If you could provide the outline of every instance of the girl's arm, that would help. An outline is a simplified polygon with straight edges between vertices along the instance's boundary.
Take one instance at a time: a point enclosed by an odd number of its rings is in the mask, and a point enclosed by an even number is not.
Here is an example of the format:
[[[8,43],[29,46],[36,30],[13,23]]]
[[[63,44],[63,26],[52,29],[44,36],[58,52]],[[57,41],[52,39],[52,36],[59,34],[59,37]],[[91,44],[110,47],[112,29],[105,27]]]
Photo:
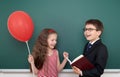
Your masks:
[[[38,70],[35,66],[34,61],[34,59],[32,55],[29,55],[28,60],[28,61],[31,65],[32,72],[35,74],[38,74]]]
[[[67,62],[66,56],[67,57],[68,57],[68,53],[66,52],[63,53],[64,59],[60,65],[60,61],[58,52],[57,51],[58,59],[57,57],[58,61],[57,59],[58,72],[59,72],[63,69]]]

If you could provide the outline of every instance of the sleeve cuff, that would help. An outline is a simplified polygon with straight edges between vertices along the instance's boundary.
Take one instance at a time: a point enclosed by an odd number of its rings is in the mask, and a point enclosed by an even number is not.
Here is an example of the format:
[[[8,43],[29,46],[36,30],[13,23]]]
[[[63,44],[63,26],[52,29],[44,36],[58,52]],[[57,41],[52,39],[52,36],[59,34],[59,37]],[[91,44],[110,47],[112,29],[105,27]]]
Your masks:
[[[82,70],[81,72],[80,70],[80,75],[83,76]]]

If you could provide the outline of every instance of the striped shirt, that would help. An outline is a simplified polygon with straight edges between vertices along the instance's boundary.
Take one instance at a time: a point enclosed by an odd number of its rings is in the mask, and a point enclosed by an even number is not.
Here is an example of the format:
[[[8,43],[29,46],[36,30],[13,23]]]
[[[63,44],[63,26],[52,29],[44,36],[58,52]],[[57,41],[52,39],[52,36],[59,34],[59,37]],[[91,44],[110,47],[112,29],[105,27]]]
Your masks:
[[[54,49],[53,52],[54,53],[50,56],[48,56],[48,57],[44,64],[42,69],[40,71],[39,69],[38,76],[39,77],[58,77],[57,63],[58,54],[57,53],[58,51]]]

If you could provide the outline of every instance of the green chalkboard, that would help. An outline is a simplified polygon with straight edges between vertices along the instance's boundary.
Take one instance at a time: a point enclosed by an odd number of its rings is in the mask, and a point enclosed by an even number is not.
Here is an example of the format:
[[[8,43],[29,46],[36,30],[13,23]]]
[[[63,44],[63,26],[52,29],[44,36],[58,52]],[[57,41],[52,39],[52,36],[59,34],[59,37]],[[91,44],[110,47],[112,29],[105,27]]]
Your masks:
[[[29,41],[29,46],[32,53],[32,48],[37,37],[43,28],[51,28],[55,29],[58,33],[58,39],[57,48],[59,51],[60,58],[61,62],[63,58],[62,55],[63,51],[65,51],[69,52],[70,58],[71,60],[80,54],[82,54],[82,51],[84,46],[87,41],[84,37],[82,29],[83,29],[85,21],[92,18],[99,19],[104,23],[104,26],[105,30],[102,36],[103,43],[107,45],[109,53],[109,57],[106,69],[120,69],[120,61],[117,60],[120,59],[120,49],[119,45],[120,39],[119,35],[120,31],[120,24],[119,26],[120,20],[120,9],[119,11],[120,4],[120,0],[71,0],[23,0],[1,0],[0,3],[0,69],[28,69],[29,67],[28,60],[27,62],[28,52],[27,47],[25,43],[23,42],[18,41],[12,37],[8,31],[7,25],[7,21],[10,14],[15,11],[20,10],[27,12],[31,17],[34,23],[34,30],[32,38]],[[67,64],[65,68],[69,69],[71,68],[69,64]]]

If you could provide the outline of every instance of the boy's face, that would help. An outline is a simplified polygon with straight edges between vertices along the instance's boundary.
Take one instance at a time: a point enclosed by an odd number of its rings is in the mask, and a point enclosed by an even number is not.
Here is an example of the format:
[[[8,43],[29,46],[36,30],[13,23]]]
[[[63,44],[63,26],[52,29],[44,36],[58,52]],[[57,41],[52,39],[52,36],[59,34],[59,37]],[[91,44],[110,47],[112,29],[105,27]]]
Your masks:
[[[101,33],[101,31],[97,31],[95,26],[92,24],[87,24],[85,27],[84,35],[88,41],[92,42],[99,38],[99,37]]]
[[[47,39],[48,44],[48,48],[53,49],[55,46],[57,42],[57,34],[53,33],[55,34],[50,34],[48,37],[48,41]]]

